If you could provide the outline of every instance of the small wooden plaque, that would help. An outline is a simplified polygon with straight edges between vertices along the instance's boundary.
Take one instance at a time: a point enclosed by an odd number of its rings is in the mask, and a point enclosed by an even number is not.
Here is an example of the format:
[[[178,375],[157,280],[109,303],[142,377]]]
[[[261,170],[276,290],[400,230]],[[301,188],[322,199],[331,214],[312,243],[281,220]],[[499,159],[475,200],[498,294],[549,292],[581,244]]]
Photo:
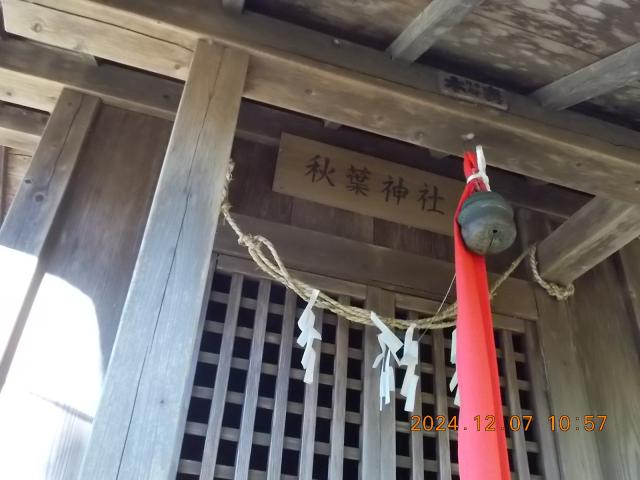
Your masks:
[[[288,134],[282,133],[273,187],[274,191],[338,208],[452,236],[452,219],[465,183],[366,155]]]

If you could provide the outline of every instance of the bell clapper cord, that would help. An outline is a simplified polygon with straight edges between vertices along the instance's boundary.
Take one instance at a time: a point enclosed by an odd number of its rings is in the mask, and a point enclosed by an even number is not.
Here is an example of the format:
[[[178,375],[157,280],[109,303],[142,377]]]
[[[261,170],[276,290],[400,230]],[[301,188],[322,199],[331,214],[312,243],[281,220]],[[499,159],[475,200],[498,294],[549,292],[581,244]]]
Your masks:
[[[228,194],[234,163],[230,161],[226,176],[221,211],[225,220],[237,235],[239,244],[247,248],[249,255],[261,270],[271,278],[289,288],[307,302],[316,289],[291,275],[285,266],[271,241],[260,235],[247,234],[243,232],[230,213],[231,205],[228,199]],[[536,256],[536,245],[534,244],[524,250],[492,285],[489,292],[490,300],[494,297],[498,289],[516,269],[524,259],[528,257],[533,279],[550,295],[559,300],[567,300],[574,292],[574,285],[562,286],[542,279],[538,271]],[[452,303],[443,308],[456,276],[454,276],[438,310],[434,315],[409,321],[392,317],[379,317],[388,327],[406,330],[413,324],[418,329],[430,330],[454,327],[457,314],[457,302]],[[353,322],[365,325],[372,325],[370,310],[342,304],[320,290],[315,305],[320,308],[327,309],[335,314]],[[488,178],[485,171],[477,173],[469,177],[468,181],[479,177],[489,189]]]

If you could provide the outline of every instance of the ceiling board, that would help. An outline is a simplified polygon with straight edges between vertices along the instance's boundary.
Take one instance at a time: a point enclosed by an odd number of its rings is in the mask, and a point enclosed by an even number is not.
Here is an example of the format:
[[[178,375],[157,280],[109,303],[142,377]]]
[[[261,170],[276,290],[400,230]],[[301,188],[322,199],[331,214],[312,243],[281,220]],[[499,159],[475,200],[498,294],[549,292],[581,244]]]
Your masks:
[[[487,0],[460,24],[444,35],[419,61],[525,94],[556,80],[640,40],[640,0]],[[429,0],[268,0],[247,0],[247,7],[252,10],[375,48],[386,49],[396,36],[429,4]],[[593,102],[612,115],[640,118],[640,88],[633,87],[601,97]],[[627,125],[634,123],[627,120],[622,122]]]
[[[633,0],[486,0],[476,13],[499,22],[510,25],[524,31],[533,32],[542,37],[559,42],[601,57],[607,56],[620,50],[629,45],[640,41],[640,1]]]

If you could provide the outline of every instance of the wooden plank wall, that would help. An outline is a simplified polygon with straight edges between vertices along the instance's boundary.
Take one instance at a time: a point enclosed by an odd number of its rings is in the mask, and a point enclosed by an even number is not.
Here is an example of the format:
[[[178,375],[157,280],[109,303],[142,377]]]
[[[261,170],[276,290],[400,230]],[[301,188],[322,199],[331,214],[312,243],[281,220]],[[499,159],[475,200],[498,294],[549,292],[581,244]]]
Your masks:
[[[0,478],[40,478],[57,479],[76,478],[81,458],[91,430],[91,423],[100,395],[102,379],[105,372],[144,227],[153,191],[170,131],[171,122],[106,106],[100,109],[82,151],[45,250],[43,277],[32,306],[4,388],[0,395],[0,447],[2,451],[28,452],[28,459],[21,455],[4,456],[0,466]]]
[[[533,348],[537,348],[535,338],[539,336],[544,362],[545,381],[550,401],[550,415],[567,415],[572,422],[570,431],[552,433],[559,451],[559,467],[565,478],[601,479],[605,474],[611,478],[626,480],[640,478],[640,371],[640,340],[638,328],[637,294],[639,257],[634,243],[621,254],[616,254],[575,281],[576,293],[568,302],[557,302],[537,287],[535,291],[539,314],[537,331],[527,334]],[[545,218],[522,210],[519,214],[524,241],[548,234],[551,227]],[[584,415],[607,415],[604,432],[584,432]]]
[[[13,200],[31,162],[32,154],[27,152],[20,151],[12,148],[7,148],[5,171],[4,187],[2,190],[2,201],[1,203],[3,210],[0,214],[2,218],[6,215],[13,201]]]
[[[611,258],[597,266],[575,282],[576,294],[570,301],[572,313],[570,318],[578,357],[583,368],[592,411],[586,414],[597,415],[607,415],[607,421],[604,431],[595,433],[595,438],[603,471],[607,477],[619,480],[640,479],[640,352],[637,333],[637,318],[629,306],[624,280],[618,258]],[[631,259],[637,268],[640,258]],[[567,412],[575,415],[585,415],[581,412]]]

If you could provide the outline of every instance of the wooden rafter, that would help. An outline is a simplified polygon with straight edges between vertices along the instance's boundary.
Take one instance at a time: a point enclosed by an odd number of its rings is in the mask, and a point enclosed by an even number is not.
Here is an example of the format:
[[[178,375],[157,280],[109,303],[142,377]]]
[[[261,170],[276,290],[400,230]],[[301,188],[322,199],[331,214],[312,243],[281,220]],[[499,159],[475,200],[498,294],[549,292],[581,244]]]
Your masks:
[[[421,56],[442,36],[459,23],[475,8],[485,0],[434,0],[417,16],[411,22],[392,43],[387,50],[391,53],[392,58],[413,62]]]
[[[215,5],[169,8],[174,1],[159,2],[112,0],[109,5],[88,0],[63,1],[39,0],[43,4],[53,5],[56,9],[17,0],[4,0],[7,28],[14,33],[68,48],[81,47],[92,54],[183,79],[196,38],[205,37],[249,52],[252,58],[244,96],[252,99],[460,156],[463,149],[462,136],[471,132],[485,145],[489,162],[494,166],[587,192],[633,202],[640,201],[640,163],[638,159],[640,134],[569,112],[552,113],[543,110],[532,100],[514,95],[509,96],[510,110],[506,112],[454,100],[438,93],[437,71],[418,65],[398,65],[381,52],[345,42],[336,42],[329,36],[249,12],[238,18],[217,14]],[[89,36],[79,32],[93,32]]]
[[[595,198],[573,215],[539,244],[538,255],[541,276],[546,279],[563,284],[568,284],[636,238],[640,235],[640,206],[636,205],[599,198]]]
[[[535,91],[531,96],[541,103],[544,107],[556,110],[561,110],[596,97],[613,91],[640,79],[640,43],[636,43],[614,54],[585,67]]]

